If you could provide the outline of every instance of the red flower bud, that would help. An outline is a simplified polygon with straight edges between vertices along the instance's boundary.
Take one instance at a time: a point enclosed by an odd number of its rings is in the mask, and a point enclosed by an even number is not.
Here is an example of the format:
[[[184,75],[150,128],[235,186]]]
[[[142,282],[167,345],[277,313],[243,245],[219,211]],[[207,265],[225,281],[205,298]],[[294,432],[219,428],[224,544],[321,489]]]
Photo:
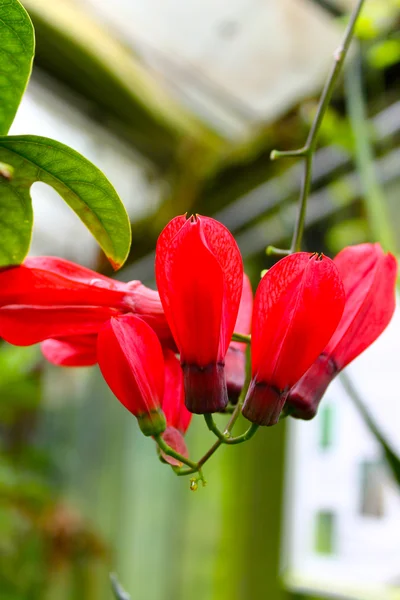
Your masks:
[[[27,258],[24,265],[0,271],[0,336],[14,345],[29,345],[50,338],[90,335],[96,333],[104,322],[114,315],[132,312],[139,315],[153,327],[162,342],[174,348],[174,343],[164,315],[158,293],[147,288],[137,281],[126,283],[116,281],[67,260],[50,257]]]
[[[171,350],[164,350],[165,370],[165,387],[162,407],[167,423],[167,427],[163,435],[164,441],[171,447],[180,454],[188,458],[189,454],[183,437],[189,426],[193,414],[187,410],[184,401],[183,376],[179,361]],[[174,466],[181,466],[181,463],[174,458],[166,455],[161,452],[163,459],[170,464]]]
[[[165,419],[161,406],[164,390],[164,360],[161,345],[154,331],[141,319],[132,315],[124,315],[109,320],[103,326],[98,335],[97,352],[99,366],[105,380],[116,397],[129,411],[137,417],[142,432],[148,436],[156,435],[163,432],[166,426]]]
[[[229,399],[231,403],[236,404],[245,383],[246,373],[246,352],[247,344],[239,342],[231,342],[225,360],[225,370],[228,394]],[[251,331],[251,324],[253,304],[253,295],[250,281],[247,275],[243,273],[243,283],[242,294],[237,318],[234,331],[245,335],[249,335]]]
[[[252,335],[252,381],[243,408],[243,415],[251,421],[260,425],[272,425],[277,422],[290,388],[305,372],[316,359],[331,337],[337,326],[342,315],[344,304],[344,291],[338,271],[333,262],[328,257],[306,253],[296,253],[282,259],[269,270],[260,282],[256,293],[253,312]]]
[[[397,273],[397,261],[391,254],[385,255],[379,244],[362,244],[360,245],[347,247],[338,254],[334,260],[343,281],[346,299],[343,315],[335,332],[321,355],[289,393],[288,402],[290,414],[298,418],[309,419],[315,416],[319,403],[329,384],[340,371],[377,339],[390,322],[395,308],[395,289]]]
[[[175,218],[168,224],[159,237],[156,252],[156,274],[157,284],[167,320],[180,353],[180,359],[184,374],[185,402],[190,412],[205,413],[222,410],[228,402],[224,370],[224,360],[234,328],[239,306],[242,287],[243,267],[239,249],[230,232],[220,223],[210,218],[195,215],[187,220],[184,215]]]

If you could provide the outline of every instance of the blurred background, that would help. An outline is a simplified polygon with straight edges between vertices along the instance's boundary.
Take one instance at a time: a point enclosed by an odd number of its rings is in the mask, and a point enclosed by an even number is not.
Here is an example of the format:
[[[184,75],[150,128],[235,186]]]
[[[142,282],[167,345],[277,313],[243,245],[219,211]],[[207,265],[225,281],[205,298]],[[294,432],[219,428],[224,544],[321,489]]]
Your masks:
[[[64,369],[45,364],[37,348],[0,347],[0,600],[111,600],[108,572],[115,571],[133,600],[314,600],[327,598],[388,600],[400,598],[400,490],[356,402],[361,399],[394,450],[400,453],[400,398],[398,380],[400,348],[400,316],[398,312],[382,338],[347,370],[347,380],[332,383],[317,418],[308,423],[284,422],[260,433],[245,446],[222,449],[206,467],[207,487],[190,493],[188,479],[175,477],[157,458],[153,442],[140,434],[135,421],[112,396],[96,369]],[[270,150],[301,148],[308,133],[319,95],[353,0],[112,0],[21,0],[35,22],[37,51],[33,76],[11,132],[50,136],[79,150],[105,172],[124,201],[132,221],[133,245],[127,264],[117,276],[123,280],[140,279],[153,286],[154,245],[161,229],[174,215],[194,211],[219,218],[236,236],[255,290],[261,270],[273,264],[264,251],[269,244],[285,247],[291,237],[302,167],[292,160],[269,161]],[[358,38],[322,127],[309,204],[304,247],[333,255],[345,245],[376,240],[396,254],[400,243],[400,66],[400,0],[367,0],[357,28]],[[52,189],[36,183],[33,190],[35,223],[31,254],[59,255],[110,274],[110,268],[89,233]],[[194,459],[201,456],[213,441],[202,420],[196,417],[187,438]]]

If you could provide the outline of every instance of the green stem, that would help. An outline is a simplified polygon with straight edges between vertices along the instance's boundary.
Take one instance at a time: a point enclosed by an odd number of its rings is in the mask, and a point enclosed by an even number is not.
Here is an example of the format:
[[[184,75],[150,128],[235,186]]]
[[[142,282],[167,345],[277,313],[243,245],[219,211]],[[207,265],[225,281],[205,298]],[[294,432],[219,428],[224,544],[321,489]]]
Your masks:
[[[324,117],[329,104],[340,72],[352,40],[357,20],[363,6],[365,0],[358,0],[349,20],[342,43],[336,51],[334,57],[334,61],[322,92],[316,114],[306,142],[305,149],[308,151],[304,154],[305,162],[305,166],[296,222],[291,245],[290,252],[295,252],[300,250],[304,230],[307,202],[311,186],[312,174],[313,157],[317,144],[319,131]]]
[[[231,417],[225,429],[225,433],[226,432],[229,434],[232,430],[240,414],[242,405],[243,405],[244,393],[248,386],[247,381],[242,392],[241,397],[236,405]]]
[[[252,424],[247,431],[239,436],[235,437],[230,437],[230,430],[227,429],[223,432],[220,431],[214,421],[212,414],[205,414],[204,417],[208,427],[217,437],[221,444],[225,444],[232,445],[242,443],[250,439],[256,432],[258,428],[258,425]]]
[[[259,427],[256,423],[252,423],[247,431],[240,435],[236,437],[229,438],[225,443],[229,444],[230,445],[234,445],[242,443],[247,441],[253,437],[257,431]]]
[[[204,419],[206,423],[209,430],[214,433],[221,443],[227,443],[227,441],[230,435],[230,432],[226,430],[223,434],[217,426],[213,418],[212,414],[204,414]]]
[[[251,340],[251,336],[234,332],[232,335],[232,341],[240,342],[244,342],[245,343],[250,344]]]
[[[295,150],[284,151],[274,150],[270,153],[270,160],[273,161],[282,158],[295,158],[304,157],[308,154],[309,150],[307,147],[303,147],[303,148]]]
[[[290,250],[278,248],[270,245],[266,249],[266,254],[269,256],[286,256],[290,254]]]
[[[195,468],[185,469],[176,469],[175,472],[178,476],[184,476],[192,474],[197,472],[199,468],[203,466],[211,457],[218,449],[222,444],[222,442],[219,438],[208,451],[204,455],[198,462]],[[243,398],[240,398],[237,404],[225,429],[226,434],[230,434],[240,414],[241,409],[243,402]],[[245,385],[242,395],[243,396],[244,392],[248,385]]]
[[[317,144],[319,131],[324,117],[332,96],[334,88],[352,40],[356,23],[362,8],[365,0],[358,0],[358,1],[351,15],[341,44],[334,54],[334,62],[324,86],[318,105],[317,111],[304,147],[298,150],[283,152],[275,150],[271,153],[272,160],[284,157],[296,157],[304,159],[304,171],[295,226],[291,244],[290,251],[292,253],[300,250],[304,230],[304,226],[306,214],[307,202],[311,186],[312,176],[313,157]]]
[[[199,468],[198,464],[185,457],[177,452],[166,443],[162,437],[162,434],[158,434],[157,436],[154,436],[154,438],[159,447],[165,454],[174,458],[183,464],[185,464],[192,469],[194,469],[194,472],[198,472],[201,479],[204,481],[204,478],[200,468]]]
[[[211,457],[222,444],[221,440],[217,440],[214,444],[204,455],[197,463],[197,467],[202,467]],[[197,472],[197,468],[195,469],[181,469],[176,471],[177,476],[183,476],[192,474],[196,472]]]

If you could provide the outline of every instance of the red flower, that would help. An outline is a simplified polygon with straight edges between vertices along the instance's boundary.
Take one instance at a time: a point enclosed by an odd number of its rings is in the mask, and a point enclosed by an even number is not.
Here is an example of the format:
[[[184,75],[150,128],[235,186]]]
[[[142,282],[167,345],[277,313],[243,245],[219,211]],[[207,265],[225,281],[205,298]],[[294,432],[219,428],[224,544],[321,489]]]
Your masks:
[[[163,434],[164,441],[171,447],[180,454],[188,458],[189,454],[183,437],[189,426],[193,414],[187,410],[184,401],[183,374],[178,360],[173,352],[168,349],[164,351],[165,371],[165,386],[162,407],[167,423],[167,427]],[[181,463],[174,458],[161,453],[164,460],[174,466],[181,466]]]
[[[186,407],[192,412],[199,413],[214,412],[223,409],[228,402],[224,372],[224,361],[235,325],[242,289],[243,267],[239,249],[230,232],[220,223],[210,218],[199,216],[193,216],[187,220],[185,216],[178,216],[169,223],[159,237],[156,252],[156,280],[167,320],[180,353],[181,364],[183,369]]]
[[[225,360],[225,370],[228,394],[231,403],[236,404],[245,383],[246,373],[246,352],[247,344],[239,342],[231,342],[228,349]],[[253,304],[253,295],[250,281],[247,275],[243,273],[243,283],[242,294],[237,318],[234,331],[245,335],[249,335],[251,331],[251,324]]]
[[[157,292],[148,289],[139,282],[122,283],[98,274],[91,270],[62,259],[47,257],[27,258],[24,265],[5,270],[0,273],[0,337],[16,345],[30,345],[49,338],[63,338],[89,336],[96,334],[103,323],[113,316],[129,312],[137,314],[150,324],[164,343],[173,344],[171,336]]]
[[[315,254],[303,253],[296,253],[281,260],[272,267],[261,280],[256,293],[253,312],[252,335],[252,381],[243,408],[243,415],[251,421],[260,425],[272,425],[277,422],[289,390],[311,365],[326,345],[336,328],[342,315],[344,304],[344,291],[336,266],[329,258]]]
[[[154,331],[141,319],[133,315],[124,315],[116,318],[111,318],[101,329],[98,336],[97,351],[98,362],[103,376],[113,393],[128,410],[137,417],[139,425],[143,433],[148,436],[157,435],[165,430],[166,423],[161,407],[164,391],[164,360],[161,345]]]
[[[290,409],[290,414],[298,418],[309,419],[316,415],[319,403],[329,384],[339,372],[376,340],[390,322],[395,308],[395,290],[397,271],[397,260],[390,254],[385,255],[379,244],[363,244],[356,246],[351,246],[341,251],[334,260],[343,281],[346,298],[345,308],[339,325],[323,352],[290,392],[287,403]]]

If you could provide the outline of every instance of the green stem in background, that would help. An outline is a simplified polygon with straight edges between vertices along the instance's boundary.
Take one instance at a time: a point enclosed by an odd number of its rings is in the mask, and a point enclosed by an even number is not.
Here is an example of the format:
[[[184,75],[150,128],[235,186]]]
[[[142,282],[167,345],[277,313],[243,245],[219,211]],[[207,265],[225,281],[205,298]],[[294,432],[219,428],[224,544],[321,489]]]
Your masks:
[[[362,86],[362,77],[360,55],[359,51],[345,70],[345,85],[346,99],[350,123],[354,138],[355,148],[355,158],[360,180],[363,201],[366,207],[367,219],[370,232],[374,241],[379,241],[385,249],[394,253],[396,252],[396,241],[384,193],[379,183],[374,162],[374,155],[371,140],[371,133],[367,118]]]
[[[290,249],[290,253],[300,251],[303,234],[308,196],[310,191],[312,176],[313,157],[315,152],[320,128],[331,99],[335,85],[352,40],[356,23],[364,3],[364,0],[358,0],[349,20],[342,43],[336,51],[334,55],[334,61],[322,92],[319,102],[316,114],[304,147],[298,150],[282,152],[277,150],[271,151],[271,159],[274,160],[283,157],[289,157],[300,158],[304,160],[304,172],[299,201],[296,221]]]
[[[339,377],[340,380],[349,397],[353,402],[367,427],[374,437],[382,449],[386,460],[396,482],[400,487],[400,459],[387,441],[368,410],[364,404],[350,377],[346,373],[342,372]]]

